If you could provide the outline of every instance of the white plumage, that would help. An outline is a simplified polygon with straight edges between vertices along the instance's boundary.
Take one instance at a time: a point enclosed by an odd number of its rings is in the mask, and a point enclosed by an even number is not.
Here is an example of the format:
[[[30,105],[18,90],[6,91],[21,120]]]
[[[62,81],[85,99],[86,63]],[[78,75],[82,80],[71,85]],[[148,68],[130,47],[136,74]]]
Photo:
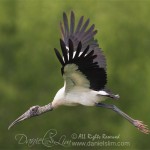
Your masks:
[[[100,97],[102,96],[98,95],[98,92],[96,91],[94,91],[90,89],[79,86],[76,86],[72,88],[69,92],[66,92],[65,85],[63,88],[59,90],[54,98],[53,102],[52,103],[53,106],[66,105],[73,106],[79,104],[86,106],[94,106],[96,102],[97,103],[100,102],[105,99],[103,98],[105,97]]]

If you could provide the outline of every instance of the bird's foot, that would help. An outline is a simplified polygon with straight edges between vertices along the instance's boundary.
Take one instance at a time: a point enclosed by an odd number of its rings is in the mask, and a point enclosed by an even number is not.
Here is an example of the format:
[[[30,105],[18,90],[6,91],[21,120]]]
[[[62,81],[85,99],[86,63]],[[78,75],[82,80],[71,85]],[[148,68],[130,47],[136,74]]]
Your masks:
[[[142,121],[136,120],[134,120],[133,124],[135,124],[133,125],[139,129],[137,130],[139,130],[144,133],[147,134],[149,134],[150,132],[150,131],[147,126],[148,125],[145,125]]]

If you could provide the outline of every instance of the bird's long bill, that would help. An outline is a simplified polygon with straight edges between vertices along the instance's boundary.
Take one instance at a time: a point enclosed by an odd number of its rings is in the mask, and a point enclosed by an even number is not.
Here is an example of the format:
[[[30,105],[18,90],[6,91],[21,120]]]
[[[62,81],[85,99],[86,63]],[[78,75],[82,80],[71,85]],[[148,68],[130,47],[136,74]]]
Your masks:
[[[18,123],[26,119],[30,118],[29,111],[30,110],[27,111],[19,117],[9,125],[8,130],[17,123]]]

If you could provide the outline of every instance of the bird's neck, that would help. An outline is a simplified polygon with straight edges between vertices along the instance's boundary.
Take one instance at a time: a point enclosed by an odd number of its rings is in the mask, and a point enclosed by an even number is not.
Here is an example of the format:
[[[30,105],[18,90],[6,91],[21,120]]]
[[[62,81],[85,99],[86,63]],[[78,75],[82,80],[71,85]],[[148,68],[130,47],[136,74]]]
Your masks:
[[[50,102],[49,104],[42,106],[41,105],[39,112],[40,110],[40,114],[50,111],[54,110],[53,109],[52,104]]]

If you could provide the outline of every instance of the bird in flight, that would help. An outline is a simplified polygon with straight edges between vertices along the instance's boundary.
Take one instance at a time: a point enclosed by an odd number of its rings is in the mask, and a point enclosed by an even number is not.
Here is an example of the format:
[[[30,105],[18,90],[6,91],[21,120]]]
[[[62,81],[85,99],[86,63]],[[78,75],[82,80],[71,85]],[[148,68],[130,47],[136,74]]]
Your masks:
[[[71,106],[75,106],[79,104],[85,106],[90,106],[101,107],[113,110],[114,111],[129,121],[133,125],[143,133],[148,134],[150,131],[147,127],[142,121],[136,120],[132,118],[122,111],[117,107],[115,105],[103,103],[103,101],[107,98],[115,99],[119,99],[119,95],[114,94],[106,88],[107,79],[106,68],[106,59],[97,41],[94,36],[96,35],[97,31],[94,24],[88,27],[89,23],[89,18],[85,22],[83,16],[81,16],[76,26],[75,23],[75,16],[73,11],[71,11],[70,18],[67,17],[66,13],[63,13],[63,22],[60,22],[60,27],[61,31],[62,39],[60,39],[60,44],[62,55],[60,53],[56,48],[54,50],[59,61],[61,65],[61,73],[64,80],[64,85],[56,94],[52,102],[44,106],[38,106],[40,105],[33,106],[22,115],[13,122],[12,122],[8,128],[9,129],[17,123],[29,118],[40,115],[46,112],[54,110],[59,106],[64,105]]]

